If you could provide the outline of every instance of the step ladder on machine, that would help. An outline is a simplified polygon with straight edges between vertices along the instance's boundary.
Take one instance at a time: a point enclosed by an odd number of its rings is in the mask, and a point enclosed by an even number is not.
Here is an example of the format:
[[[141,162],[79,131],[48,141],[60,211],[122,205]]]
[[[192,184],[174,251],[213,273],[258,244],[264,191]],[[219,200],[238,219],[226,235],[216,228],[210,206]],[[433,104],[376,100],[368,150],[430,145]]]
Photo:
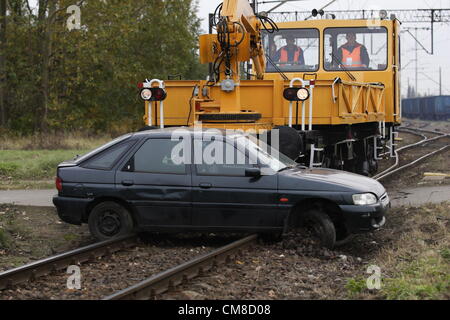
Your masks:
[[[310,164],[309,168],[316,168],[321,167],[323,166],[323,162],[315,162],[316,156],[316,152],[318,157],[319,155],[320,157],[320,153],[325,151],[324,150],[323,148],[316,148],[314,144],[311,145],[310,158]]]
[[[390,138],[388,146],[389,151],[391,159],[392,158],[396,158],[396,148],[398,145],[398,144],[394,142],[398,139],[399,135],[399,133],[395,131],[393,127],[389,128],[389,136]]]

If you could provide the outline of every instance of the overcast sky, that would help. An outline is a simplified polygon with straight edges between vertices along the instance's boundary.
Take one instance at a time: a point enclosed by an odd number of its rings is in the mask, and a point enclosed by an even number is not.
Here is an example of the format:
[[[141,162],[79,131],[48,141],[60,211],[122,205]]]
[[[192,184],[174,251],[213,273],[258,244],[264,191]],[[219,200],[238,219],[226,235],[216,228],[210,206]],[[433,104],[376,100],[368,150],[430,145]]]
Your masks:
[[[435,53],[433,56],[429,55],[423,50],[419,51],[419,93],[439,94],[439,67],[442,67],[442,72],[443,94],[450,94],[450,73],[450,24],[435,24]],[[377,9],[409,9],[450,8],[450,0],[349,0],[338,0],[327,9],[330,10],[353,10],[364,9],[368,10]],[[402,36],[402,64],[404,67],[402,74],[402,90],[405,94],[409,82],[414,86],[415,80],[415,42],[409,34],[405,33]],[[305,0],[287,3],[274,11],[309,11],[315,8],[319,9],[331,1],[329,0]],[[198,14],[203,20],[203,29],[208,31],[208,25],[207,20],[208,14],[213,12],[221,0],[199,0],[200,5]],[[430,31],[419,31],[418,38],[424,45],[427,49],[431,49]],[[270,9],[275,4],[269,4],[258,7],[260,11]],[[415,27],[418,25],[408,24],[403,24],[403,28],[411,27]],[[429,27],[429,24],[422,23],[417,26],[421,27]]]

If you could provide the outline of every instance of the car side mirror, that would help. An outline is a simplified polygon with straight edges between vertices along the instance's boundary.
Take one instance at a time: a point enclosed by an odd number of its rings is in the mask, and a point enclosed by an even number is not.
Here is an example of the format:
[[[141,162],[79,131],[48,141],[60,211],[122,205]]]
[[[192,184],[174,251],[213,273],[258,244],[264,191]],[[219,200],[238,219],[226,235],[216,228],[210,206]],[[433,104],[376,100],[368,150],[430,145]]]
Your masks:
[[[261,177],[262,173],[260,168],[247,168],[245,171],[245,175],[246,177],[257,178]]]

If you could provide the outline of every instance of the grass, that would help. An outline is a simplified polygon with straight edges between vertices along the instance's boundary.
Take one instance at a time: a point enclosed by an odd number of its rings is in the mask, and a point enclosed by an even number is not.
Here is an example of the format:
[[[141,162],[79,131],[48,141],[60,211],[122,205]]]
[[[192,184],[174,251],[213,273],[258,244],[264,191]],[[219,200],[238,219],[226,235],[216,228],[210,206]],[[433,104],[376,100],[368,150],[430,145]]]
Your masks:
[[[0,229],[0,249],[7,248],[9,245],[9,238],[5,230],[1,228]]]
[[[111,136],[106,135],[104,136],[92,136],[68,133],[66,134],[46,134],[48,135],[38,134],[31,136],[0,135],[0,150],[24,150],[28,151],[33,150],[90,150],[111,140]]]
[[[392,212],[389,217],[390,222],[388,227],[382,231],[396,238],[381,250],[376,255],[369,263],[380,267],[382,271],[382,285],[381,290],[368,290],[364,279],[357,277],[347,280],[346,290],[349,298],[366,299],[415,300],[439,299],[446,300],[450,299],[450,202],[437,205],[429,205],[419,208],[400,208]]]
[[[347,282],[346,287],[349,297],[352,298],[356,297],[360,294],[367,290],[367,284],[365,279],[361,278],[358,278],[354,279],[349,279]]]
[[[78,154],[83,154],[90,150],[44,150],[34,151],[12,150],[6,150],[4,151],[0,151],[0,174],[15,179],[27,179],[29,180],[50,178],[55,175],[55,170],[59,163],[73,158]]]
[[[77,155],[83,154],[109,141],[110,137],[78,137],[74,135],[67,135],[43,136],[37,135],[30,137],[0,137],[0,190],[5,189],[30,189],[53,188],[53,178],[54,178],[58,164],[64,161],[72,159]]]

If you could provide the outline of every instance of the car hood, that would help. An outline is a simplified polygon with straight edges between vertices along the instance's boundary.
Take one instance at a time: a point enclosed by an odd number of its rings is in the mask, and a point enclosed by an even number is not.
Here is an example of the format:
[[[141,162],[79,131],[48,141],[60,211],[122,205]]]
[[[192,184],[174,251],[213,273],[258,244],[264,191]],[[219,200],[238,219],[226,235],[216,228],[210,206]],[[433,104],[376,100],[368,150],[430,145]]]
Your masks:
[[[279,172],[279,188],[286,190],[298,190],[321,191],[362,193],[369,192],[374,193],[379,197],[383,195],[386,192],[384,187],[376,180],[363,176],[342,171],[327,169],[316,168],[312,169],[308,169],[301,167],[296,167]]]

